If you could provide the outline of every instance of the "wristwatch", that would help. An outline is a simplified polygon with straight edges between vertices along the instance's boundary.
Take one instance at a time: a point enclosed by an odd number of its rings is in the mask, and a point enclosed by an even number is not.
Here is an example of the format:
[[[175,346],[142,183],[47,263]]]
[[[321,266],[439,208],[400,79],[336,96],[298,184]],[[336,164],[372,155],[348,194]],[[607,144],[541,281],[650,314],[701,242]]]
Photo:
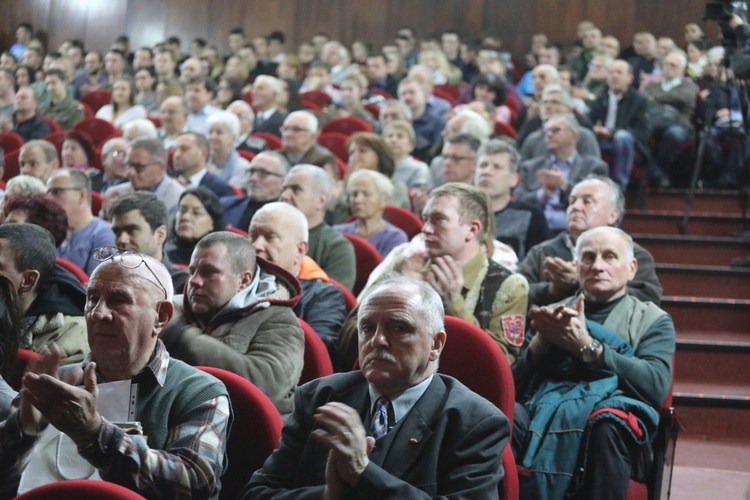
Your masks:
[[[602,346],[602,344],[598,340],[594,339],[589,345],[585,346],[580,349],[580,354],[581,360],[586,363],[590,363],[596,359]]]

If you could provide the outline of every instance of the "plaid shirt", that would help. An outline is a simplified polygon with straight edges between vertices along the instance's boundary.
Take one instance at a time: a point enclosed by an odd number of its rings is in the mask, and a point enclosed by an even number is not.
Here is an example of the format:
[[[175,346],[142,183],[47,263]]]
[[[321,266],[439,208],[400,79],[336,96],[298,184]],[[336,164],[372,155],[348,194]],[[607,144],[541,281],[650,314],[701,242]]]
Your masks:
[[[79,450],[79,454],[97,468],[102,479],[129,488],[148,498],[218,498],[218,484],[225,467],[225,449],[231,411],[228,398],[221,396],[204,402],[186,414],[185,418],[170,429],[165,450],[149,449],[145,436],[128,434],[104,419],[97,441]],[[5,422],[0,423],[0,499],[13,497],[17,489],[21,474],[27,465],[37,438],[22,433],[17,411],[15,410]],[[160,386],[164,385],[170,358],[161,341],[158,341],[155,355],[145,369],[151,372]],[[91,360],[90,355],[83,363],[84,367]]]

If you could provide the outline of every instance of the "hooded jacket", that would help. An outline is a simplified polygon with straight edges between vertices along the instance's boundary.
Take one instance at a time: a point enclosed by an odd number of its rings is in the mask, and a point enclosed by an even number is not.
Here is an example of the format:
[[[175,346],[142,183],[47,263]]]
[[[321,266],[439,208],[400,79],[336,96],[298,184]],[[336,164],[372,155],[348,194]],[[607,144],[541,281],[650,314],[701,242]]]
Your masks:
[[[67,364],[81,361],[90,350],[88,345],[86,324],[83,316],[86,299],[86,290],[74,275],[57,264],[52,272],[43,283],[39,283],[37,296],[25,313],[21,338],[21,347],[37,352],[54,341],[67,355],[63,362]]]
[[[176,323],[165,331],[161,337],[171,355],[195,366],[205,365],[221,368],[235,373],[249,380],[269,397],[284,417],[293,410],[293,395],[303,368],[304,334],[292,309],[301,298],[301,287],[297,279],[285,270],[261,258],[258,258],[250,285],[239,292],[207,320],[198,318],[193,312],[187,295],[175,297]]]

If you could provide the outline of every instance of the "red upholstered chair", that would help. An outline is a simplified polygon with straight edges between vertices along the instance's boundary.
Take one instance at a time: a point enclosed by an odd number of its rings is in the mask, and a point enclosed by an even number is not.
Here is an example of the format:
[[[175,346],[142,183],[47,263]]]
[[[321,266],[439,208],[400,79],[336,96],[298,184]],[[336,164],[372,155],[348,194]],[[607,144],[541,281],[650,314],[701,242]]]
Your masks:
[[[4,156],[5,162],[5,168],[4,173],[2,179],[6,182],[20,173],[19,158],[20,150],[14,150],[16,151],[6,152]]]
[[[318,116],[323,112],[322,108],[320,105],[313,101],[307,100],[301,100],[301,102],[302,108],[313,112]]]
[[[256,155],[253,152],[249,151],[241,150],[237,150],[238,154],[243,158],[249,161],[249,162],[253,160]]]
[[[39,115],[39,117],[50,125],[51,129],[51,132],[56,132],[61,130],[61,129],[57,123],[52,119],[48,117]]]
[[[157,129],[161,127],[162,125],[162,123],[161,118],[152,116],[147,116],[147,120],[148,118],[154,125]]]
[[[455,317],[445,316],[445,326],[447,340],[440,357],[440,372],[456,378],[473,391],[497,406],[507,417],[512,429],[514,412],[515,392],[513,378],[506,356],[494,340],[484,331],[477,326]],[[519,490],[517,471],[509,443],[503,453],[502,460],[506,476],[500,487],[500,492],[506,500],[518,498]],[[481,370],[475,367],[481,366]]]
[[[32,351],[24,349],[18,349],[13,374],[7,382],[15,390],[20,390],[22,377],[25,372],[28,365],[34,360],[41,359],[41,355]]]
[[[372,132],[373,130],[372,126],[366,121],[360,118],[354,117],[340,117],[332,120],[323,125],[321,131],[324,133],[329,133],[334,132],[343,134],[348,136],[356,132]]]
[[[103,195],[95,191],[91,191],[91,209],[94,216],[98,216],[101,210],[103,202]]]
[[[330,105],[333,101],[331,97],[326,92],[317,90],[313,90],[311,91],[304,92],[300,94],[301,100],[305,101],[309,101],[315,104],[321,108]]]
[[[336,132],[331,132],[327,133],[321,133],[317,142],[322,146],[326,148],[344,162],[348,162],[348,150],[346,144],[348,136],[344,134]]]
[[[58,156],[61,157],[62,151],[62,147],[66,137],[67,137],[67,132],[63,131],[59,131],[57,132],[53,132],[45,136],[43,139],[53,144],[56,148],[58,152]]]
[[[357,300],[355,295],[347,288],[341,283],[334,279],[329,277],[329,282],[339,288],[342,292],[344,297],[346,310],[347,314],[351,312],[357,305]]]
[[[105,140],[112,137],[121,135],[120,131],[111,123],[105,120],[94,118],[87,118],[76,124],[73,128],[86,133],[90,136],[95,146],[101,146]]]
[[[377,120],[379,119],[380,112],[380,108],[377,104],[367,103],[363,105],[366,110]]]
[[[346,162],[337,156],[336,159],[337,164],[339,169],[339,176],[341,179],[345,179],[347,174],[348,169],[347,164]]]
[[[432,88],[434,89],[448,94],[452,97],[454,101],[458,100],[460,96],[460,90],[457,86],[449,84],[437,84]]]
[[[2,147],[5,153],[18,150],[23,146],[24,142],[23,138],[17,134],[13,132],[0,132],[0,147]]]
[[[457,99],[450,93],[444,90],[439,89],[436,86],[433,90],[433,95],[437,97],[441,98],[447,101],[454,107],[457,105]]]
[[[89,92],[83,95],[80,100],[81,103],[87,105],[94,114],[103,106],[111,102],[112,95],[110,91],[100,89]]]
[[[354,247],[356,262],[356,274],[355,283],[352,291],[356,296],[360,293],[366,283],[369,276],[378,264],[382,263],[382,258],[378,251],[366,240],[355,235],[347,234],[343,234],[352,244]]]
[[[301,385],[315,379],[326,376],[331,375],[333,371],[332,363],[327,348],[322,340],[310,325],[300,318],[298,318],[299,323],[304,333],[305,338],[304,365],[298,384]]]
[[[252,136],[261,138],[265,140],[269,149],[274,150],[281,149],[282,145],[281,139],[277,136],[273,134],[262,132],[256,132],[251,134]]]
[[[501,136],[507,136],[516,139],[518,135],[516,130],[510,125],[502,122],[497,121],[495,124],[495,134]]]
[[[221,479],[222,485],[220,499],[236,499],[254,471],[261,468],[266,459],[278,446],[283,424],[281,417],[270,399],[259,389],[246,379],[234,373],[219,368],[198,366],[199,369],[221,380],[226,387],[231,401],[234,414],[234,421],[227,440],[227,454],[229,465]]]
[[[95,113],[96,112],[92,111],[91,107],[84,103],[81,103],[81,106],[85,114],[85,118],[93,118],[95,117]]]
[[[420,218],[410,211],[399,206],[387,205],[384,210],[384,218],[393,225],[403,230],[407,235],[410,240],[415,236],[420,233],[423,226],[423,222]]]
[[[41,486],[33,489],[16,497],[16,500],[78,500],[82,499],[91,500],[144,500],[144,497],[124,487],[113,483],[102,481],[80,479],[82,480],[73,480],[61,481]]]
[[[57,257],[56,259],[56,263],[73,274],[85,287],[89,280],[89,276],[82,269],[72,262],[63,258]]]
[[[388,92],[384,90],[378,89],[370,89],[370,93],[376,95],[382,96],[386,99],[393,99],[394,97]]]
[[[244,237],[245,238],[249,238],[249,234],[245,231],[243,230],[230,225],[226,226],[226,231],[232,232],[240,235]]]

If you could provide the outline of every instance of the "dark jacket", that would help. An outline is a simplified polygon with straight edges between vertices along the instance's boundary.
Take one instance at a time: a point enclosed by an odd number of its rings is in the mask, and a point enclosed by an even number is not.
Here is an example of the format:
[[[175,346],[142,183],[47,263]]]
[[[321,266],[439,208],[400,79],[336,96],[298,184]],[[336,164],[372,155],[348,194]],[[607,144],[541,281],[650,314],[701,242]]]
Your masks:
[[[310,325],[321,338],[325,344],[333,362],[336,366],[337,353],[336,346],[338,336],[347,314],[343,292],[336,286],[321,280],[312,280],[300,279],[303,292],[300,300],[294,308],[294,313]]]
[[[647,117],[649,106],[648,99],[642,94],[630,87],[622,97],[617,106],[617,114],[613,133],[619,130],[625,130],[631,133],[636,141],[639,151],[647,157],[650,153],[648,146],[648,141],[650,136],[649,121]],[[607,91],[602,96],[598,97],[590,106],[589,118],[595,123],[600,122],[603,126],[606,122],[609,100]]]
[[[207,188],[214,192],[219,198],[227,196],[235,195],[234,189],[222,179],[216,175],[208,171],[203,177],[199,185]]]

